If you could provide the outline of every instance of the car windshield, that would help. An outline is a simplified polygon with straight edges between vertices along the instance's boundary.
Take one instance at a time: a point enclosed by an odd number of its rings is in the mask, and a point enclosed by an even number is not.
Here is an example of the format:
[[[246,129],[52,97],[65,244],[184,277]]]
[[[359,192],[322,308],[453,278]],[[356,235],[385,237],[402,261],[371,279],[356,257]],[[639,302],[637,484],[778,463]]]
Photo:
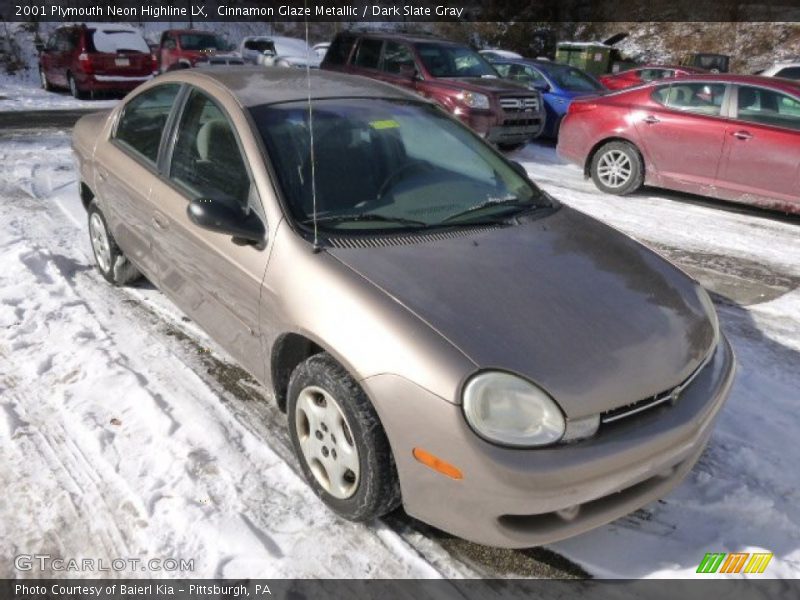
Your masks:
[[[427,70],[432,76],[444,78],[469,77],[498,77],[497,72],[483,56],[467,47],[444,44],[435,44],[421,43],[416,46],[421,60]]]
[[[557,86],[564,90],[574,92],[590,92],[601,91],[605,88],[601,83],[589,75],[578,69],[569,66],[549,65],[545,70]]]
[[[552,206],[548,198],[501,157],[464,126],[427,104],[373,99],[326,99],[313,102],[313,171],[310,147],[309,110],[305,101],[253,107],[250,111],[266,146],[284,196],[294,219],[302,224],[310,225],[314,210],[316,190],[316,214],[319,228],[340,231],[368,231],[408,228],[421,229],[507,222],[512,215]]]
[[[220,50],[227,50],[227,43],[220,37],[213,34],[180,34],[180,42],[181,48],[185,50],[195,51],[211,49]]]

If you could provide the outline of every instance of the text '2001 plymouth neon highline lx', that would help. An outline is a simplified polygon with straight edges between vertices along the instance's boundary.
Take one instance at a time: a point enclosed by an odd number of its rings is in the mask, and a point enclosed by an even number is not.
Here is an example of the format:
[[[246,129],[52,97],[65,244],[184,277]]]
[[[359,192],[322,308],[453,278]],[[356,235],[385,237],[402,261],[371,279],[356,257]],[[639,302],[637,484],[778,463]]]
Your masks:
[[[611,521],[665,494],[690,470],[703,449],[732,382],[735,361],[708,295],[695,281],[637,242],[549,197],[476,134],[426,100],[383,83],[338,73],[243,68],[175,72],[144,85],[108,114],[83,117],[73,135],[97,268],[111,283],[122,284],[143,273],[264,384],[271,386],[278,404],[287,411],[291,438],[308,483],[335,512],[358,521],[382,515],[402,504],[410,515],[465,538],[497,546],[524,547],[561,539]]]

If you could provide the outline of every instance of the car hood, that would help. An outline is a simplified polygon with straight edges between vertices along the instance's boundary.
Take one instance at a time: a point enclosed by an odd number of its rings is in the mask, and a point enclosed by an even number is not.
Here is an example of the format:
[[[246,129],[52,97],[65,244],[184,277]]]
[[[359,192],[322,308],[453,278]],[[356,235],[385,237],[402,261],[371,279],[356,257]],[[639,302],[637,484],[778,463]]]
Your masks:
[[[525,95],[534,93],[522,84],[500,78],[487,77],[481,78],[443,78],[437,79],[437,82],[444,82],[451,83],[452,87],[460,89],[467,88],[480,92],[498,93],[519,92]]]
[[[377,286],[440,333],[482,369],[499,369],[515,372],[537,383],[555,398],[568,416],[574,418],[613,409],[667,390],[683,382],[708,354],[716,336],[696,283],[657,254],[619,232],[566,206],[551,215],[514,226],[463,234],[423,236],[416,243],[405,237],[402,244],[386,242],[367,249],[334,247],[330,254]]]

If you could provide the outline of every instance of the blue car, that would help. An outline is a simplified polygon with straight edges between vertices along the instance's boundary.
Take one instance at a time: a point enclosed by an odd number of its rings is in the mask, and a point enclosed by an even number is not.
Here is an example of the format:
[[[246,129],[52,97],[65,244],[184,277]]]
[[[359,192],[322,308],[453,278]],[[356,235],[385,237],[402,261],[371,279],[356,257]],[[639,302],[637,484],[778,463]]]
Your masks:
[[[579,69],[569,65],[542,60],[522,59],[494,59],[491,63],[502,77],[522,83],[532,89],[537,89],[542,93],[546,110],[546,122],[542,137],[557,139],[561,121],[573,98],[601,93],[607,89],[594,77]]]

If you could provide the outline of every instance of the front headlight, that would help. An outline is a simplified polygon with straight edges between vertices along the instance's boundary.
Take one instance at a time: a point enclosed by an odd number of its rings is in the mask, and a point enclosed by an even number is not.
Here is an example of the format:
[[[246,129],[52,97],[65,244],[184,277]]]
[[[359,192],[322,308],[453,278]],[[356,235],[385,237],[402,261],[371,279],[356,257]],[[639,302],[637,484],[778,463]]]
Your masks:
[[[494,371],[481,373],[472,378],[465,386],[463,394],[463,407],[466,419],[476,433],[489,441],[509,446],[524,447],[540,446],[554,443],[561,439],[565,431],[565,420],[561,411],[554,401],[542,390],[533,384],[519,377],[507,373]]]
[[[490,109],[490,104],[488,96],[479,93],[467,91],[463,91],[458,95],[458,99],[465,105],[471,108],[480,109]]]

